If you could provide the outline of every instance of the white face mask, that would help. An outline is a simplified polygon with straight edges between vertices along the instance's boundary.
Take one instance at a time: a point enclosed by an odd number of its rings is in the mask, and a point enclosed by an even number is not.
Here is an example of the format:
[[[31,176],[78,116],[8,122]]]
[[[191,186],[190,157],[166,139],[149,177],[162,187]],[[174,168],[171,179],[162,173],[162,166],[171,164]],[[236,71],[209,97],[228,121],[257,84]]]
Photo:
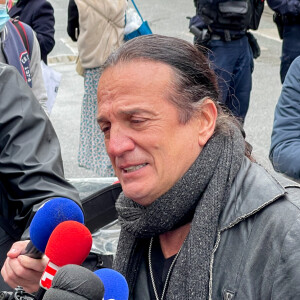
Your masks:
[[[2,31],[6,23],[10,18],[7,12],[6,5],[7,4],[0,4],[0,32]]]

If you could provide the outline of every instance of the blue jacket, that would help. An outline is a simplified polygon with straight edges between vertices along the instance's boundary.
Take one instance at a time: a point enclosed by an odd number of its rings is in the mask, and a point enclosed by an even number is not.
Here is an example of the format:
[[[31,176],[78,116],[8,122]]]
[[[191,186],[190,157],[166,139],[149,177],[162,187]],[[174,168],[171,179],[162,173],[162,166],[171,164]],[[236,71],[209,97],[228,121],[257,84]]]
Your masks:
[[[55,22],[54,15],[54,11],[52,6],[49,1],[43,0],[19,0],[16,5],[13,6],[9,12],[10,17],[13,18],[19,17],[21,21],[31,26],[36,33],[40,45],[41,53],[41,57],[44,62],[47,63],[47,56],[51,51],[55,45],[54,34],[55,31],[54,26]]]
[[[270,8],[276,12],[280,13],[282,15],[299,15],[300,13],[300,1],[298,0],[267,0],[267,2]]]
[[[283,84],[282,91],[275,110],[272,136],[271,137],[271,147],[269,156],[275,170],[285,174],[296,179],[300,179],[300,56],[293,61],[290,67]]]

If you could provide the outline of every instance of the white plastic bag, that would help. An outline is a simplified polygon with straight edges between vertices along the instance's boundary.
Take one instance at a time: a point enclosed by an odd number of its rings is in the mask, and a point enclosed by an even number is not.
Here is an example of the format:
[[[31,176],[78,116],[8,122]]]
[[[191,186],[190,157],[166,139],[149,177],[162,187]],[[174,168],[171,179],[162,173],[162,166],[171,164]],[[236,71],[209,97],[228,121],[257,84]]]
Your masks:
[[[133,32],[139,28],[142,24],[142,21],[136,10],[132,8],[128,8],[126,11],[126,24],[124,30],[124,35],[126,35]]]
[[[91,251],[98,254],[107,255],[111,255],[115,256],[117,249],[118,242],[120,233],[120,225],[117,219],[111,223],[98,230],[94,233],[92,234],[93,238],[93,243]]]
[[[46,103],[47,108],[50,116],[51,112],[57,95],[62,75],[62,74],[56,71],[52,68],[47,65],[42,61],[41,60],[41,65],[43,77],[48,99]]]

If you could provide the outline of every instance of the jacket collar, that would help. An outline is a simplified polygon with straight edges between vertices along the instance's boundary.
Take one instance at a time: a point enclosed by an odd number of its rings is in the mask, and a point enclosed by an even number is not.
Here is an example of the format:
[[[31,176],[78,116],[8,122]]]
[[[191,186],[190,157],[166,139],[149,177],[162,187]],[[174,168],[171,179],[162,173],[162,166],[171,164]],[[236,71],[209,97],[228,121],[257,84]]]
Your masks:
[[[18,16],[21,12],[22,11],[25,4],[25,1],[23,1],[19,0],[17,4],[13,6],[12,7],[9,12],[10,17],[13,18]]]
[[[232,227],[257,212],[286,194],[285,188],[270,174],[261,166],[255,163],[250,162],[249,158],[244,158],[240,169],[232,186],[229,199],[220,217],[219,228],[221,232]],[[300,186],[295,183],[294,186]]]

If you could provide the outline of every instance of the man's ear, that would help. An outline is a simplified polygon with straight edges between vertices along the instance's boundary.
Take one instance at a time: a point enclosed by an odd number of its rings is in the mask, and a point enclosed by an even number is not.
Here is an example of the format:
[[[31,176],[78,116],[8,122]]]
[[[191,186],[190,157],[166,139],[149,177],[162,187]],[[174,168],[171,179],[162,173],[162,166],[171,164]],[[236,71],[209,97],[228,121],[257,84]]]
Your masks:
[[[199,144],[202,148],[206,144],[209,139],[213,134],[215,129],[216,121],[218,115],[216,106],[214,102],[210,99],[205,99],[201,107],[201,110],[199,118],[199,136],[198,138]]]

